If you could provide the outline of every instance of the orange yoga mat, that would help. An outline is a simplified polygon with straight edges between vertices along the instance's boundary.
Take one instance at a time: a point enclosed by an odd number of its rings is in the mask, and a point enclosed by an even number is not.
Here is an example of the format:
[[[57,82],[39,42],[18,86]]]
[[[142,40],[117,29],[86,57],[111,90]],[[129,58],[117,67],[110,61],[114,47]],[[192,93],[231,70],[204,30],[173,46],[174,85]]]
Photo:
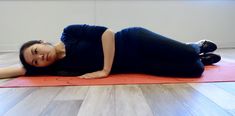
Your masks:
[[[3,85],[0,85],[1,88],[6,87],[32,87],[53,86],[69,86],[100,85],[107,85],[128,84],[147,84],[168,83],[181,83],[202,82],[228,82],[235,81],[235,61],[229,60],[231,61],[222,60],[222,61],[218,63],[215,65],[207,66],[205,67],[205,71],[202,76],[198,78],[166,77],[161,76],[157,76],[142,74],[119,74],[111,75],[107,78],[95,79],[83,79],[76,77],[72,77],[50,76],[44,76],[30,77],[26,77],[22,76],[9,81]]]

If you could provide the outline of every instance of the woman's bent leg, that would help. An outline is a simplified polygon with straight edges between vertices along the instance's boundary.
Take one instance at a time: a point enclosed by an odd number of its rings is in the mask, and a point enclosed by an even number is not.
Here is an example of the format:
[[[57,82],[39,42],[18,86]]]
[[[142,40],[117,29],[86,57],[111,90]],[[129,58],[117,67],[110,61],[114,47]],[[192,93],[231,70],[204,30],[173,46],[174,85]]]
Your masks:
[[[144,72],[158,75],[173,76],[188,76],[192,77],[192,76],[196,77],[201,75],[202,74],[204,70],[204,66],[200,60],[199,53],[200,49],[199,47],[184,43],[165,37],[143,28],[136,28],[134,31],[129,34],[130,38],[131,38],[137,42],[138,48],[140,55],[136,63],[139,64],[139,61],[140,63],[142,68],[140,69],[144,71]]]
[[[138,45],[139,52],[143,58],[143,59],[148,60],[155,60],[165,62],[165,61],[174,63],[181,62],[189,63],[195,61],[199,59],[199,53],[198,49],[196,49],[194,48],[198,46],[193,46],[189,44],[184,43],[171,39],[155,33],[146,29],[142,28],[137,28],[130,33],[130,37],[134,40],[132,41],[136,41]]]

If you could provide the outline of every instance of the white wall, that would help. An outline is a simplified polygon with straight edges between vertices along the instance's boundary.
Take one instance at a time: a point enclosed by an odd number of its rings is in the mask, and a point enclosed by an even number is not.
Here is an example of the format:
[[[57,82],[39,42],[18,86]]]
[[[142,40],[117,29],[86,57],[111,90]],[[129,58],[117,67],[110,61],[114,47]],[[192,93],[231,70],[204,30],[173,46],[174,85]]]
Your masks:
[[[165,1],[161,0],[152,0],[148,1],[142,0],[120,0],[122,1],[114,0],[109,1],[107,0],[74,0],[68,1],[64,0],[50,1],[29,0],[25,1],[11,1],[0,1],[0,51],[17,51],[23,42],[33,39],[42,39],[54,43],[59,40],[62,30],[66,25],[79,23],[80,24],[85,23],[90,24],[103,25],[113,29],[115,32],[123,28],[133,26],[142,26],[156,32],[161,34],[183,42],[190,42],[197,41],[201,39],[209,39],[217,43],[219,47],[235,47],[235,1],[221,0],[169,0]]]

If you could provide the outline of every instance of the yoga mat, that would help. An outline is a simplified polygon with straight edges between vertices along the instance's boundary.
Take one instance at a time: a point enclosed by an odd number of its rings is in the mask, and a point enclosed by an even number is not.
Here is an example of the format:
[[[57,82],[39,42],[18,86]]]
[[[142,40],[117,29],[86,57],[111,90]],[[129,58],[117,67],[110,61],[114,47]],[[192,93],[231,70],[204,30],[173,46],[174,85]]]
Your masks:
[[[82,79],[78,77],[73,77],[51,76],[44,76],[30,77],[22,76],[14,79],[7,82],[3,85],[0,85],[0,88],[17,87],[35,87],[56,86],[69,86],[100,85],[110,85],[131,84],[149,84],[170,83],[192,83],[197,82],[195,83],[204,82],[228,82],[235,81],[235,61],[231,60],[223,60],[218,63],[214,65],[206,66],[204,72],[202,76],[197,78],[175,77],[168,77],[158,76],[143,74],[115,74],[111,75],[107,78],[93,79]]]

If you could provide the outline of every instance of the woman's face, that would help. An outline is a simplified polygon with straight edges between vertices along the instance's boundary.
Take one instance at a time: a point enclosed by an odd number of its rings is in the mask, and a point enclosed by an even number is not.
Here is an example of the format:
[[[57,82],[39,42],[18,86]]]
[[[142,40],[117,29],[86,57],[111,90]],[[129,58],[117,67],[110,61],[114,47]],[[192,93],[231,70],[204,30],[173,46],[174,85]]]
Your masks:
[[[35,44],[25,49],[24,53],[23,55],[27,63],[33,66],[38,67],[43,67],[48,66],[56,61],[57,56],[56,55],[56,51],[54,46],[50,44],[46,43],[41,43],[39,44]]]

